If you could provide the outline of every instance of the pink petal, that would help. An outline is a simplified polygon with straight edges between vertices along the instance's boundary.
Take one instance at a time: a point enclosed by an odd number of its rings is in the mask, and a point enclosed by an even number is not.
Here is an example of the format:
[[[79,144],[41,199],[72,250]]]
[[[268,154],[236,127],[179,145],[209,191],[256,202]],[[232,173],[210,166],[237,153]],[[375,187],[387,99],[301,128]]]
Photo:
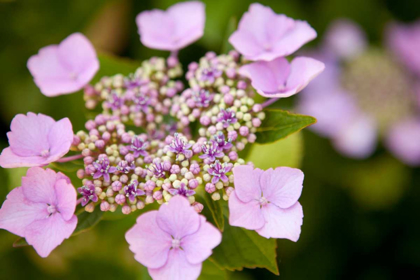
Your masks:
[[[139,31],[141,42],[148,47],[156,49],[174,51],[181,49],[197,40],[203,35],[205,19],[204,4],[200,2],[193,1],[175,4],[166,11],[167,12],[159,10],[145,11],[139,14],[136,19]],[[159,25],[155,23],[159,21]]]
[[[270,61],[276,58],[286,56],[294,52],[304,44],[316,37],[316,32],[305,22],[289,18],[284,15],[278,15],[274,13],[272,9],[257,3],[250,5],[249,11],[244,14],[239,24],[238,30],[233,33],[229,39],[229,41],[240,53],[244,55],[247,59],[257,61],[261,60]]]
[[[308,23],[304,21],[296,20],[294,25],[292,29],[287,32],[281,39],[276,42],[273,52],[274,52],[281,56],[286,56],[292,54],[305,44],[310,41],[311,41],[317,37],[317,33]]]
[[[186,255],[187,260],[192,264],[197,264],[201,263],[209,257],[212,253],[212,249],[219,245],[222,239],[222,235],[218,229],[208,222],[204,216],[200,216],[200,227],[198,231],[194,233],[183,238],[182,241],[181,246],[184,251]]]
[[[286,209],[282,209],[273,204],[270,203],[263,207],[262,210],[266,224],[260,229],[255,230],[262,236],[268,238],[285,238],[296,242],[299,238],[301,230],[301,226],[303,221],[303,212],[302,207],[298,201],[297,203],[290,207]]]
[[[407,164],[412,166],[416,166],[420,164],[420,121],[415,119],[410,119],[402,122],[397,123],[389,130],[386,141],[387,146],[393,154],[403,162]]]
[[[53,45],[42,48],[37,55],[32,56],[28,61],[27,66],[34,78],[35,82],[45,96],[54,96],[76,92],[84,87],[93,77],[99,67],[99,63],[96,57],[95,51],[89,41],[82,34],[76,33],[66,38],[59,46]]]
[[[229,196],[229,224],[233,226],[242,227],[251,230],[255,230],[260,228],[264,226],[265,222],[263,214],[261,210],[260,204],[257,200],[253,200],[245,203],[238,199],[236,192],[236,190]]]
[[[373,153],[376,148],[377,132],[377,126],[375,122],[371,117],[362,114],[357,116],[351,121],[341,128],[341,130],[334,136],[333,143],[337,150],[338,150],[345,155],[350,157],[363,159],[369,157]]]
[[[28,225],[37,220],[46,218],[48,215],[47,209],[47,205],[43,203],[35,203],[28,200],[24,196],[22,187],[17,187],[10,192],[7,197],[0,210],[0,228],[7,230],[14,234],[24,237],[25,229]]]
[[[239,199],[243,202],[248,202],[252,200],[258,200],[261,198],[260,177],[264,171],[258,168],[254,170],[253,166],[245,165],[240,165],[233,168],[234,180],[235,192]]]
[[[264,197],[270,202],[281,208],[287,208],[295,204],[299,198],[302,192],[304,175],[302,171],[298,169],[286,167],[279,167],[274,170],[272,169],[267,170],[262,174],[261,179],[261,187]]]
[[[167,12],[171,17],[176,24],[175,31],[175,38],[172,38],[176,41],[177,49],[181,49],[189,45],[197,40],[203,36],[205,23],[205,6],[203,2],[197,1],[189,1],[175,4],[168,9]]]
[[[0,166],[4,168],[30,167],[47,165],[49,162],[45,158],[38,156],[22,157],[15,154],[13,152],[10,147],[8,147],[3,150],[0,156]]]
[[[71,122],[68,118],[64,118],[54,124],[51,129],[48,136],[48,140],[50,147],[50,156],[49,160],[54,161],[59,159],[66,154],[67,154],[70,149],[73,139],[73,131]]]
[[[57,209],[60,213],[63,219],[67,221],[71,219],[75,212],[76,207],[77,195],[75,188],[68,182],[69,178],[66,179],[61,179],[57,180],[54,187],[57,199]]]
[[[278,91],[286,82],[289,76],[290,72],[290,67],[288,61],[284,58],[279,58],[270,62],[265,62],[261,61],[245,65],[240,68],[239,73],[251,79],[252,83],[252,86],[260,91],[268,93],[274,93]]]
[[[148,268],[161,268],[167,261],[170,248],[171,248],[172,240],[171,236],[160,228],[157,223],[157,219],[158,211],[150,211],[138,217],[135,225],[126,233],[125,237],[130,246],[130,250],[135,254],[135,259]]]
[[[58,54],[60,62],[65,65],[67,70],[78,74],[76,81],[75,81],[81,88],[88,83],[92,79],[99,68],[99,62],[97,58],[96,51],[91,43],[83,34],[79,33],[73,33],[63,40],[58,47]]]
[[[177,195],[177,196],[172,197],[168,204],[163,204],[159,209],[156,220],[158,225],[161,229],[169,234],[174,238],[180,239],[185,236],[186,236],[195,232],[199,229],[200,223],[200,218],[197,212],[190,205],[189,201],[185,197]]]
[[[31,167],[27,172],[26,176],[22,178],[22,189],[25,196],[29,201],[53,205],[56,205],[57,199],[56,192],[54,187],[57,179],[57,174],[53,170],[49,169],[45,170],[39,167]]]
[[[196,264],[192,264],[188,262],[185,252],[179,249],[170,250],[168,259],[166,263],[163,267],[157,269],[149,268],[148,270],[151,277],[155,280],[164,280],[168,279],[175,280],[194,280],[198,278],[201,272],[202,264],[200,263]]]
[[[45,219],[35,221],[26,227],[25,236],[27,242],[34,247],[34,248],[41,257],[47,257],[51,252],[53,250],[65,240],[63,239],[68,239],[72,234],[76,227],[77,223],[77,217],[74,215],[69,221],[65,221],[59,213],[56,213]]]
[[[40,156],[43,151],[49,151],[48,134],[55,122],[51,117],[41,114],[27,113],[27,115],[19,114],[14,117],[11,124],[11,132],[8,133],[10,147],[14,154],[25,157],[36,156]]]
[[[314,59],[307,57],[297,57],[292,60],[291,65],[291,70],[290,75],[287,81],[287,88],[292,89],[296,93],[300,92],[303,89],[309,84],[309,82],[319,75],[325,68],[324,63]]]
[[[419,76],[420,76],[420,55],[419,51],[420,47],[420,22],[419,20],[409,25],[394,23],[389,26],[387,30],[388,36],[387,40],[391,50],[395,53],[396,57],[409,69]]]

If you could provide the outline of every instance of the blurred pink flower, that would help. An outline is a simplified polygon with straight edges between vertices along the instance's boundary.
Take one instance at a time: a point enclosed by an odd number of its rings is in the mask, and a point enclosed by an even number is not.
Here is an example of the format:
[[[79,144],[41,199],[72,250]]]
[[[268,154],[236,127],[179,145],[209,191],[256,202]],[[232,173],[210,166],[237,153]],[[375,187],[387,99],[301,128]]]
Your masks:
[[[4,149],[0,156],[0,166],[4,168],[42,166],[58,160],[68,152],[71,146],[73,139],[73,134],[72,125],[67,117],[57,122],[50,117],[42,114],[27,113],[27,115],[20,114],[15,116],[11,124],[11,131],[7,133],[10,146]]]
[[[77,224],[77,218],[74,214],[76,206],[76,201],[77,197],[76,192],[68,177],[61,173],[56,173],[50,169],[45,170],[39,167],[32,167],[27,172],[26,177],[22,177],[22,186],[14,189],[9,193],[0,211],[0,228],[7,230],[26,239],[27,243],[32,245],[37,252],[42,257],[46,257],[65,239],[69,238],[75,229]]]
[[[89,83],[99,69],[99,62],[94,48],[87,38],[82,33],[74,33],[69,36],[58,45],[52,45],[42,48],[37,55],[32,55],[28,61],[27,66],[33,77],[36,84],[40,89],[43,94],[50,97],[55,96],[72,93],[80,90]]]
[[[201,271],[202,263],[205,260],[212,254],[212,249],[221,243],[222,234],[212,225],[206,221],[205,217],[197,213],[186,198],[178,195],[171,198],[168,204],[163,204],[158,211],[151,211],[142,215],[137,219],[136,223],[126,234],[126,240],[130,245],[130,249],[135,255],[136,260],[148,268],[149,273],[153,279],[177,279],[182,280],[197,279]]]
[[[328,31],[325,36],[324,47],[326,51],[330,52],[339,58],[346,60],[354,58],[362,53],[366,50],[367,46],[367,42],[366,35],[362,29],[356,23],[346,19],[339,19],[335,20],[331,27]]]
[[[294,20],[284,15],[278,15],[270,8],[257,3],[250,5],[249,11],[244,14],[239,23],[238,29],[230,36],[229,41],[235,48],[239,52],[247,59],[255,61],[260,60],[264,60],[269,61],[279,57],[283,57],[293,53],[306,43],[314,39],[317,35],[315,31],[306,21]]]
[[[246,165],[243,165],[233,168],[235,191],[230,195],[229,202],[229,223],[233,226],[243,227],[250,230],[255,230],[262,236],[269,238],[286,238],[296,242],[300,235],[303,216],[303,212],[302,207],[298,201],[302,191],[304,175],[299,169],[284,167],[279,167],[274,170],[270,169],[265,171],[258,169],[254,170],[252,166]]]
[[[150,48],[171,51],[176,51],[189,45],[203,36],[205,21],[205,6],[202,2],[194,1],[190,1],[176,4],[167,9],[167,11],[158,10],[144,11],[137,16],[136,21],[139,31],[140,39],[143,44]]]
[[[261,95],[268,98],[279,98],[292,96],[302,90],[313,79],[323,71],[325,67],[323,63],[314,59],[306,57],[295,57],[290,64],[285,58],[280,57],[271,61],[260,61],[245,65],[240,68],[240,73],[245,76],[251,79],[252,85],[257,91]]]
[[[398,59],[409,69],[413,72],[420,77],[420,20],[416,22],[408,25],[405,24],[395,23],[389,25],[387,32],[388,45],[395,54]]]
[[[386,141],[386,145],[393,153],[393,154],[403,162],[409,165],[415,166],[420,165],[420,121],[417,117],[417,119],[409,119],[398,123],[393,126],[388,132]]]

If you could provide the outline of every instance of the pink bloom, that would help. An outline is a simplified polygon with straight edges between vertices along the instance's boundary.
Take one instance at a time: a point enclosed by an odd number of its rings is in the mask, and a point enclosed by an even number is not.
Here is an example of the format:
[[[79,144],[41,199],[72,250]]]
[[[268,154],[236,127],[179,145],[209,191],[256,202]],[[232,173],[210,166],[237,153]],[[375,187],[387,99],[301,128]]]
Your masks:
[[[42,48],[37,55],[32,56],[28,61],[27,66],[31,73],[37,86],[38,86],[43,94],[49,97],[72,93],[78,91],[90,82],[99,68],[99,62],[97,58],[95,50],[92,45],[86,37],[80,33],[74,33],[66,38],[58,45],[52,45]]]
[[[203,3],[196,1],[192,1],[175,4],[166,11],[158,10],[144,11],[137,16],[136,20],[139,30],[140,38],[142,43],[149,48],[172,51],[176,51],[189,45],[202,37],[204,31],[205,19],[205,7]]]
[[[420,165],[420,121],[417,119],[410,119],[398,123],[393,126],[388,133],[386,144],[388,148],[392,151],[395,156],[405,163],[412,166],[416,166]]]
[[[229,223],[233,226],[243,227],[250,230],[255,230],[262,236],[268,238],[286,238],[296,242],[299,238],[301,230],[303,215],[302,207],[298,201],[302,191],[304,174],[298,169],[283,167],[279,167],[274,170],[270,169],[265,171],[258,169],[254,170],[252,166],[246,165],[242,165],[233,168],[235,189],[229,198],[229,210],[230,212]]]
[[[314,59],[306,57],[295,57],[290,64],[285,58],[280,57],[271,61],[260,61],[245,65],[240,68],[240,73],[245,76],[251,79],[252,85],[257,91],[261,95],[268,98],[290,97],[305,88],[308,83],[324,70],[325,67],[323,63]]]
[[[284,15],[278,15],[270,8],[257,3],[250,5],[249,11],[244,14],[239,23],[238,29],[230,36],[229,41],[235,48],[240,53],[250,60],[264,60],[269,61],[279,57],[283,57],[293,53],[306,43],[314,39],[317,35],[314,29],[306,22],[298,20],[294,20]]]
[[[420,51],[419,53],[420,45],[420,20],[410,25],[395,23],[389,26],[388,31],[388,43],[391,49],[395,54],[398,59],[403,63],[412,71],[420,77]]]
[[[50,169],[45,170],[39,167],[32,167],[27,172],[26,177],[22,177],[22,186],[14,189],[9,193],[6,200],[0,210],[0,228],[7,230],[26,239],[34,248],[41,257],[46,257],[65,239],[69,238],[75,229],[77,224],[77,218],[74,214],[76,206],[76,201],[77,197],[75,189],[71,184],[70,179],[61,173],[56,173]]]
[[[58,160],[68,152],[73,140],[73,134],[72,125],[67,117],[56,122],[51,117],[41,114],[27,113],[27,115],[20,114],[15,116],[11,124],[11,132],[7,133],[10,146],[4,149],[0,156],[0,166],[4,168],[42,166]]]
[[[365,51],[367,47],[366,35],[359,25],[352,21],[345,19],[340,19],[334,21],[332,25],[328,30],[326,36],[325,42],[324,42],[326,51],[334,54],[337,58],[342,59],[348,60],[353,59]]]
[[[135,255],[136,260],[148,268],[150,274],[153,279],[181,279],[179,280],[197,279],[201,271],[202,262],[212,254],[212,249],[221,243],[221,234],[214,226],[207,222],[204,216],[199,215],[189,203],[187,199],[181,196],[174,196],[167,204],[163,204],[158,211],[150,211],[140,216],[137,220],[136,225],[126,233],[126,240],[130,245],[130,249]]]

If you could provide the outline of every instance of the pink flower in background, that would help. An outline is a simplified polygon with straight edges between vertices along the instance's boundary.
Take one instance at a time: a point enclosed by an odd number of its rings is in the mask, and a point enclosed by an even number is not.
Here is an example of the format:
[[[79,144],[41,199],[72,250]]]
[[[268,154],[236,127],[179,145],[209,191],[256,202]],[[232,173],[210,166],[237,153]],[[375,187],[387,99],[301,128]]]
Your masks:
[[[69,238],[75,229],[77,224],[77,218],[74,214],[76,206],[76,192],[68,177],[61,173],[56,173],[50,169],[45,170],[39,167],[32,167],[27,172],[26,177],[22,177],[22,186],[14,189],[9,193],[6,200],[0,210],[0,228],[7,230],[26,239],[27,243],[32,245],[37,252],[42,257],[47,257],[51,252],[55,248],[62,243],[64,239]]]
[[[298,201],[302,191],[304,175],[299,169],[285,167],[281,167],[264,171],[247,165],[243,165],[233,168],[235,189],[229,199],[229,223],[233,226],[243,227],[250,230],[255,230],[262,236],[269,238],[286,238],[296,242],[299,238],[301,230],[303,215],[302,207]]]
[[[313,79],[323,71],[325,67],[323,63],[314,59],[306,57],[295,57],[290,64],[285,58],[281,57],[271,61],[260,61],[245,65],[240,68],[240,73],[245,76],[251,79],[252,85],[258,92],[261,95],[268,98],[279,98],[292,96],[302,90]]]
[[[41,114],[28,113],[27,115],[20,114],[14,117],[11,124],[11,131],[7,133],[10,146],[4,149],[0,156],[0,167],[6,168],[41,166],[46,165],[59,159],[65,155],[69,150],[73,140],[73,134],[72,125],[67,117],[57,122],[49,116]]]
[[[362,53],[366,50],[367,46],[367,42],[366,35],[360,27],[352,21],[344,19],[340,19],[335,21],[333,26],[331,27],[326,35],[325,42],[325,47],[327,52],[331,52],[335,56],[346,60],[354,58]]]
[[[269,61],[279,57],[283,57],[293,53],[306,43],[314,39],[317,35],[315,31],[306,21],[294,20],[284,15],[278,15],[270,8],[257,3],[250,5],[249,11],[244,14],[239,23],[238,29],[230,36],[229,41],[235,48],[239,52],[247,59],[255,61],[260,60],[264,60]]]
[[[196,1],[186,2],[178,3],[172,6],[165,11],[159,10],[144,11],[137,16],[136,20],[139,31],[140,39],[143,44],[150,48],[171,51],[176,51],[189,45],[203,36],[205,21],[205,7],[203,3]]]
[[[388,29],[388,44],[391,49],[395,54],[398,59],[410,70],[420,77],[420,21],[408,25],[396,23],[391,24]]]
[[[37,55],[32,56],[28,61],[27,66],[33,77],[36,84],[40,89],[43,94],[49,97],[72,93],[80,90],[89,83],[99,69],[99,62],[95,50],[89,40],[82,33],[74,33],[66,38],[58,45],[52,45],[42,48]]]
[[[394,154],[398,158],[402,161],[409,165],[415,166],[420,165],[420,119],[410,119],[399,123],[395,125],[388,131],[388,135],[386,141],[387,146]]]
[[[221,243],[221,233],[212,225],[206,221],[205,217],[198,214],[190,205],[188,200],[181,196],[173,196],[168,204],[163,204],[158,211],[151,211],[142,215],[137,219],[136,224],[126,234],[126,240],[130,245],[130,249],[135,255],[135,259],[143,265],[147,267],[150,274],[153,279],[167,279],[180,280],[197,279],[201,271],[202,263],[205,260],[212,254],[212,249]]]

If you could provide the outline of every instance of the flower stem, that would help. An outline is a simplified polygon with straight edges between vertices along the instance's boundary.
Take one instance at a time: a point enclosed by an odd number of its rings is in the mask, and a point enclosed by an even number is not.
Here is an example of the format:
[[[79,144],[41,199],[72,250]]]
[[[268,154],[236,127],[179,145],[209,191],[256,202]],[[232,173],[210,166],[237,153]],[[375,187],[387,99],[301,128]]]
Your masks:
[[[267,107],[272,104],[279,100],[281,98],[273,98],[266,100],[262,105],[263,108]]]
[[[62,163],[71,161],[76,160],[84,157],[83,156],[82,154],[78,154],[80,155],[76,155],[62,158],[58,160],[57,161],[57,162]]]

